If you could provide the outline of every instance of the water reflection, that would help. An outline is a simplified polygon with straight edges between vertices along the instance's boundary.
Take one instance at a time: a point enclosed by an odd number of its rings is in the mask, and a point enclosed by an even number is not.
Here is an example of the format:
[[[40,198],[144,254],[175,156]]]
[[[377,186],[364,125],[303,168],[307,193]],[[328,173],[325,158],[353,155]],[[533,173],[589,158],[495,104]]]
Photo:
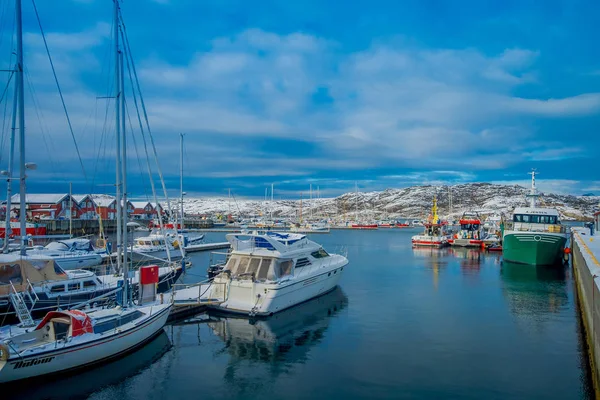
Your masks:
[[[439,248],[417,247],[412,247],[413,256],[424,259],[425,263],[425,267],[432,270],[433,274],[433,284],[435,289],[438,289],[439,277],[440,271],[447,266],[448,261],[446,259],[450,253],[450,248]]]
[[[510,308],[514,315],[537,321],[543,321],[549,318],[552,314],[556,314],[566,307],[569,301],[566,281],[568,268],[563,266],[555,267],[532,266],[512,263],[504,261],[501,268],[501,276],[503,283],[503,291],[508,301]]]
[[[111,386],[119,384],[129,378],[140,373],[164,355],[172,347],[168,336],[163,329],[160,334],[138,350],[122,358],[83,372],[61,378],[45,379],[42,385],[34,384],[27,382],[1,386],[3,393],[19,393],[19,398],[28,399],[87,399],[91,394],[100,390],[104,390]]]
[[[254,320],[232,317],[215,317],[216,321],[207,322],[213,332],[225,342],[227,350],[232,356],[232,361],[249,360],[275,364],[283,362],[292,363],[303,362],[310,347],[319,342],[322,338],[329,324],[330,318],[346,307],[348,303],[348,299],[340,287],[336,287],[332,292],[277,314],[267,319]]]
[[[460,266],[461,270],[464,275],[470,275],[477,274],[481,268],[482,260],[485,256],[481,250],[479,249],[457,247],[453,247],[451,251],[454,257],[460,261]]]

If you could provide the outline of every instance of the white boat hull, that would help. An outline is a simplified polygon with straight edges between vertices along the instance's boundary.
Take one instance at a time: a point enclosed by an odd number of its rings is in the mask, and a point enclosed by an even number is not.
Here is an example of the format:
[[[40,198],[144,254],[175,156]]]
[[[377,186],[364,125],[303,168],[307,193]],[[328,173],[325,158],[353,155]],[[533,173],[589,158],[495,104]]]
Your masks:
[[[228,284],[226,301],[218,305],[211,307],[220,311],[257,316],[267,316],[294,306],[326,293],[330,291],[336,287],[342,274],[343,269],[348,263],[346,258],[338,256],[335,261],[325,268],[318,274],[311,275],[305,278],[297,277],[281,284],[261,283],[254,283],[250,281],[232,281]]]
[[[0,361],[0,383],[3,383],[51,374],[62,373],[94,365],[122,355],[144,344],[162,330],[169,315],[170,307],[162,307],[157,315],[146,320],[136,327],[122,332],[111,331],[95,340],[71,346],[66,345],[55,347],[54,343],[48,345],[48,351],[29,356],[25,353],[20,357],[14,354],[6,361]]]

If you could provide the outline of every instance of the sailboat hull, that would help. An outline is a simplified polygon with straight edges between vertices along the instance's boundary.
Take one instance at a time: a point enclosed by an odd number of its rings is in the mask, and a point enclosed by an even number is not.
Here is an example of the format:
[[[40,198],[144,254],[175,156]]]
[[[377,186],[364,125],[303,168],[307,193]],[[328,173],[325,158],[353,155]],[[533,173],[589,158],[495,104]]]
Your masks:
[[[169,315],[170,306],[157,310],[156,314],[152,316],[138,326],[123,331],[117,330],[111,334],[100,337],[95,340],[83,342],[77,345],[66,346],[50,346],[48,351],[34,354],[30,356],[22,355],[21,357],[13,356],[6,361],[0,361],[0,383],[10,382],[42,376],[69,373],[73,371],[94,366],[122,356],[143,345],[161,332]]]

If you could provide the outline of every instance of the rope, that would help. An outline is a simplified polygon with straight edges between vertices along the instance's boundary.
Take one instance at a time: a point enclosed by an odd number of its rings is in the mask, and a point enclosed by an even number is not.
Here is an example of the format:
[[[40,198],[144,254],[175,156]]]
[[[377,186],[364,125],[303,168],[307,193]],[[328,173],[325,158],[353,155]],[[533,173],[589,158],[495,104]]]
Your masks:
[[[35,0],[32,0],[33,7],[43,40],[46,52],[49,60],[53,75],[58,91],[65,114],[70,132],[72,137],[78,158],[86,183],[88,181],[84,166],[79,149],[74,133],[69,115],[66,106],[62,92],[56,73],[52,58],[50,54],[45,35],[38,12]]]

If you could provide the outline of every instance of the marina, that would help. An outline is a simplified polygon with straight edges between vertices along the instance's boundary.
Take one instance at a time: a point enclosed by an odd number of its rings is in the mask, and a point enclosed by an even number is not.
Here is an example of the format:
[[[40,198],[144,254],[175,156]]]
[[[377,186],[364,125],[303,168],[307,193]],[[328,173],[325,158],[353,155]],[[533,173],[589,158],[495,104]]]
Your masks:
[[[232,5],[153,1],[141,7],[122,1],[55,3],[13,0],[0,3],[0,179],[7,192],[0,204],[0,385],[1,399],[398,399],[600,399],[600,201],[596,161],[587,154],[599,145],[594,125],[600,112],[597,60],[586,41],[598,28],[580,13],[581,27],[570,28],[539,13],[545,32],[515,4],[500,13],[483,5],[438,9],[415,4],[379,6],[352,1],[341,10],[322,4],[264,6],[250,1]],[[527,41],[516,25],[528,26]],[[575,144],[563,139],[574,129]]]
[[[113,374],[105,375],[103,367],[82,374],[85,384],[73,386],[76,378],[67,377],[39,386],[15,386],[27,398],[60,398],[62,393],[101,399],[118,393],[129,398],[167,399],[191,396],[201,390],[207,398],[216,398],[224,393],[233,398],[264,397],[277,388],[295,384],[295,397],[331,398],[335,393],[346,398],[363,398],[374,392],[380,397],[395,397],[400,390],[410,396],[577,399],[594,397],[582,321],[579,315],[573,275],[569,268],[539,268],[502,263],[501,255],[478,250],[448,247],[443,249],[415,248],[410,244],[411,230],[344,231],[313,237],[332,253],[345,247],[350,263],[335,291],[266,319],[253,322],[234,316],[206,313],[188,314],[169,323],[155,345],[140,350],[141,364],[135,364],[137,352],[116,363],[139,367],[115,382]],[[201,280],[201,271],[194,266],[182,280],[192,285]],[[194,265],[208,265],[209,253],[196,253],[192,256]],[[196,375],[194,367],[200,362],[212,365],[204,373]],[[393,311],[380,307],[382,300],[394,305]],[[212,232],[206,239],[218,241],[223,236]],[[376,269],[372,261],[375,256],[378,260]]]

